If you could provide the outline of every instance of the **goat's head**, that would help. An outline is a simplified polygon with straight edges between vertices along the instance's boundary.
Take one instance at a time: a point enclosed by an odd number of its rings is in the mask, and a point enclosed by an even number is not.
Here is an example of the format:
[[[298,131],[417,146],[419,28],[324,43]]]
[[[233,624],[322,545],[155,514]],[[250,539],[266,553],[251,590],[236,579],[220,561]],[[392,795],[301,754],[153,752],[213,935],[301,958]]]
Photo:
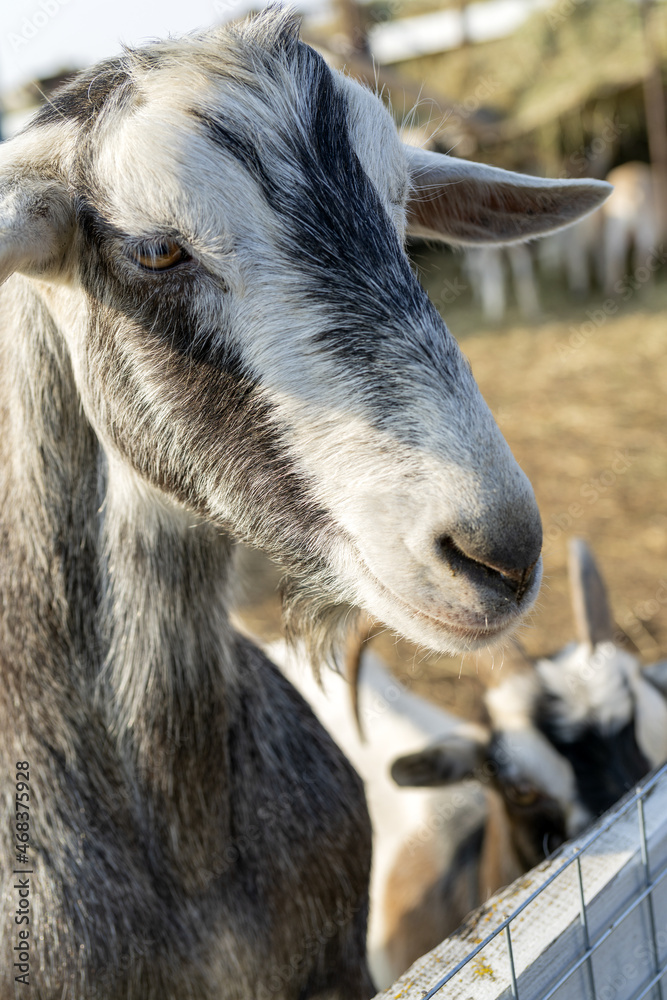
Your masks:
[[[646,679],[636,658],[615,645],[613,619],[603,579],[589,547],[580,539],[571,539],[569,553],[570,587],[578,641],[570,644],[553,657],[540,659],[535,663],[532,691],[523,687],[524,709],[538,730],[570,765],[575,779],[577,809],[570,821],[574,827],[577,814],[580,827],[611,806],[646,774],[650,767],[663,763],[667,758],[667,705],[659,690]],[[502,703],[506,696],[501,687],[487,698],[493,718],[498,721],[504,714]],[[518,689],[510,693],[511,686],[525,683],[518,676],[506,681],[507,691],[517,711],[522,697]]]
[[[492,782],[502,794],[509,817],[521,817],[535,845],[551,831],[560,836],[561,828],[571,837],[613,804],[645,775],[650,767],[667,761],[667,706],[662,690],[667,690],[665,664],[658,664],[642,673],[638,660],[612,643],[613,627],[604,584],[589,547],[580,539],[571,540],[569,575],[579,642],[570,644],[552,657],[529,663],[486,693],[491,726],[486,740],[462,734],[394,762],[392,773],[400,785],[442,785],[473,776]]]
[[[0,277],[19,271],[32,277],[67,345],[84,411],[114,469],[132,469],[131,481],[143,496],[150,488],[277,557],[320,615],[344,603],[358,605],[421,644],[444,650],[476,647],[505,632],[532,603],[540,581],[541,525],[533,494],[479,394],[468,364],[412,273],[402,245],[405,229],[457,243],[512,242],[557,228],[594,209],[608,194],[608,186],[592,181],[542,181],[402,147],[389,114],[370,92],[330,68],[300,40],[293,18],[273,11],[238,25],[130,52],[85,74],[54,97],[23,133],[3,146],[0,162]]]
[[[568,802],[562,800],[560,788],[544,786],[548,783],[536,777],[533,769],[522,770],[515,755],[503,739],[503,734],[480,728],[480,735],[473,734],[468,728],[452,734],[421,751],[397,758],[391,766],[391,774],[397,785],[409,787],[445,787],[464,780],[473,779],[479,781],[483,787],[500,795],[512,834],[513,845],[519,864],[527,871],[562,844],[566,837]]]

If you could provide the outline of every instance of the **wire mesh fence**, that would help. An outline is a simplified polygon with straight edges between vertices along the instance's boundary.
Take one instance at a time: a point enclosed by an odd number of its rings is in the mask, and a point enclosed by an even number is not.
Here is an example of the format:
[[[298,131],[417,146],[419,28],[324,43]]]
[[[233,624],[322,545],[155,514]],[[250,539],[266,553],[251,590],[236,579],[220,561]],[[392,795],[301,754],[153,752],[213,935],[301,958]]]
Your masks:
[[[556,857],[532,871],[490,901],[467,922],[459,932],[419,961],[383,995],[382,999],[427,1000],[434,997],[453,1000],[583,1000],[667,1000],[667,764],[623,800],[582,837],[566,846]]]

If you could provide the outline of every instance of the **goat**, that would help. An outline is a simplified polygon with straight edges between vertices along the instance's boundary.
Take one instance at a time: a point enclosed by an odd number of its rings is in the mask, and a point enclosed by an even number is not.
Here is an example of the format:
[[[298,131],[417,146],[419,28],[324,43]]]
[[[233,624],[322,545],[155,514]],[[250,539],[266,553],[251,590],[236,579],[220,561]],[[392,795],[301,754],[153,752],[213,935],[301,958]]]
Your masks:
[[[632,250],[632,268],[636,271],[640,268],[645,269],[648,277],[660,265],[652,266],[651,260],[658,253],[662,230],[656,186],[651,166],[645,163],[631,161],[616,167],[607,176],[607,181],[613,185],[613,193],[603,212],[604,228],[605,291],[620,293],[623,289],[623,282],[628,256]]]
[[[619,295],[630,290],[623,280],[629,256],[632,255],[631,265],[643,284],[662,264],[660,250],[661,228],[653,170],[647,163],[627,162],[611,170],[605,180],[613,186],[613,192],[599,213],[591,214],[576,224],[549,236],[538,244],[539,267],[551,275],[563,271],[571,295],[582,297],[590,293],[596,282],[606,293]],[[509,264],[520,313],[523,319],[532,320],[540,314],[539,285],[530,253],[526,247],[519,245],[505,250],[492,246],[466,250],[464,268],[475,298],[481,307],[484,318],[495,323],[502,322],[506,312],[505,258]]]
[[[371,969],[381,987],[387,986],[413,962],[451,933],[472,909],[555,850],[565,839],[578,833],[654,766],[667,759],[667,704],[657,691],[657,666],[646,672],[653,684],[647,683],[636,660],[613,644],[611,618],[602,578],[587,545],[573,539],[570,554],[571,593],[579,640],[551,658],[529,662],[516,647],[511,653],[514,670],[487,693],[488,727],[462,721],[405,689],[374,656],[366,654],[358,687],[358,712],[369,740],[365,742],[350,710],[350,682],[342,675],[325,676],[322,688],[278,645],[270,650],[364,779],[374,833],[369,942]],[[427,740],[428,748],[407,752]]]
[[[523,319],[533,320],[540,316],[539,298],[531,254],[528,248],[522,245],[515,245],[504,249],[492,246],[466,249],[464,260],[464,271],[470,284],[474,298],[481,308],[484,319],[496,324],[502,321],[506,312],[506,294],[505,259],[508,262],[519,310]]]
[[[17,975],[42,998],[249,998],[360,1000],[374,991],[364,956],[371,832],[361,783],[299,695],[268,660],[229,626],[228,595],[234,576],[232,539],[262,547],[286,568],[286,621],[321,650],[334,640],[351,606],[359,606],[434,649],[477,647],[503,635],[533,603],[540,583],[541,527],[534,496],[480,396],[467,361],[414,277],[402,245],[405,229],[460,242],[513,241],[561,226],[592,210],[609,194],[606,186],[531,179],[432,154],[405,151],[381,101],[300,42],[295,17],[273,10],[237,25],[129,51],[78,76],[0,150],[0,297],[2,542],[0,571],[1,747],[6,832],[14,819],[14,774],[30,779],[29,922],[19,940],[11,906],[2,911],[0,998],[13,997]],[[14,849],[4,837],[4,898],[17,899]]]
[[[661,228],[653,170],[647,163],[627,162],[610,171],[605,179],[613,186],[613,193],[601,210],[571,227],[550,236],[539,244],[540,263],[548,271],[564,270],[570,292],[579,296],[589,295],[596,282],[606,293],[627,298],[632,290],[626,279],[626,269],[629,263],[640,284],[644,284],[663,262],[660,250]]]
[[[564,274],[568,290],[573,297],[582,298],[591,293],[596,283],[603,289],[605,285],[604,237],[604,218],[601,211],[587,217],[568,229],[554,234],[539,242],[538,247],[538,256],[539,268],[550,278],[560,273]]]
[[[550,658],[539,659],[532,669],[515,672],[486,695],[491,727],[486,740],[445,739],[418,753],[396,759],[392,766],[392,777],[402,786],[447,786],[466,777],[480,777],[486,784],[486,815],[471,838],[476,850],[460,836],[445,844],[432,817],[442,816],[445,806],[436,793],[428,806],[430,822],[426,836],[401,851],[387,879],[385,901],[387,915],[386,950],[398,974],[455,929],[470,909],[542,859],[565,836],[572,837],[613,804],[652,768],[667,761],[667,694],[660,663],[641,672],[638,660],[614,645],[612,619],[602,578],[589,548],[581,539],[570,542],[570,583],[578,640]]]

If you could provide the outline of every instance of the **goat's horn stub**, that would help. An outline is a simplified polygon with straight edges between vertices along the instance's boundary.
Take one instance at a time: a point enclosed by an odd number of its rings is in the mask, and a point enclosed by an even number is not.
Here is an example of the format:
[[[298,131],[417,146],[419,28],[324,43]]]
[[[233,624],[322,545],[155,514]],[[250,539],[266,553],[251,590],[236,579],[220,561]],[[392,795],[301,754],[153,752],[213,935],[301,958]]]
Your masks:
[[[350,694],[353,714],[355,719],[359,736],[362,743],[366,740],[360,713],[359,696],[359,686],[363,655],[366,645],[383,630],[383,626],[363,615],[362,623],[351,631],[347,641],[345,653],[345,676],[350,686]]]
[[[365,644],[364,636],[355,629],[347,641],[345,655],[345,676],[350,686],[351,705],[361,743],[366,742],[359,708],[359,683],[362,657]]]
[[[571,538],[569,544],[569,573],[572,604],[577,636],[579,642],[588,644],[592,647],[601,642],[613,641],[614,628],[605,585],[597,564],[587,543],[582,538]]]

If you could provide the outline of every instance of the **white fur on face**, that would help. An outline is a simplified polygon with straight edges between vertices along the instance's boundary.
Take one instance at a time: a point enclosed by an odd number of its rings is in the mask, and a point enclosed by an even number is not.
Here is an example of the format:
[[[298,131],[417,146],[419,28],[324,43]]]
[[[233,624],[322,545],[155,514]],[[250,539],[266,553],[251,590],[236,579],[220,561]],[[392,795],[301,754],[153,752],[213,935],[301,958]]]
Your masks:
[[[636,668],[636,660],[611,642],[597,644],[593,651],[585,644],[570,645],[551,659],[539,660],[535,668],[547,691],[554,695],[553,708],[554,720],[565,737],[572,738],[588,726],[594,726],[604,733],[615,733],[630,722],[635,708],[628,679]]]
[[[572,738],[586,727],[595,726],[601,733],[614,734],[633,721],[638,746],[652,766],[662,764],[667,758],[667,705],[656,689],[642,678],[639,660],[610,642],[598,643],[592,651],[586,644],[570,645],[550,660],[540,660],[535,667],[547,687],[556,697],[553,703],[556,721],[564,736]]]
[[[568,836],[572,836],[585,826],[593,817],[578,800],[575,774],[571,764],[559,753],[535,725],[535,713],[540,691],[540,682],[534,674],[519,674],[512,676],[498,687],[487,690],[486,700],[496,737],[495,759],[501,767],[503,779],[519,785],[526,781],[557,801],[563,810]]]
[[[578,801],[575,774],[571,765],[533,725],[521,729],[504,728],[497,735],[494,750],[494,759],[502,768],[502,780],[518,786],[526,782],[558,802],[563,812],[568,837],[573,836],[593,819],[592,814]]]

